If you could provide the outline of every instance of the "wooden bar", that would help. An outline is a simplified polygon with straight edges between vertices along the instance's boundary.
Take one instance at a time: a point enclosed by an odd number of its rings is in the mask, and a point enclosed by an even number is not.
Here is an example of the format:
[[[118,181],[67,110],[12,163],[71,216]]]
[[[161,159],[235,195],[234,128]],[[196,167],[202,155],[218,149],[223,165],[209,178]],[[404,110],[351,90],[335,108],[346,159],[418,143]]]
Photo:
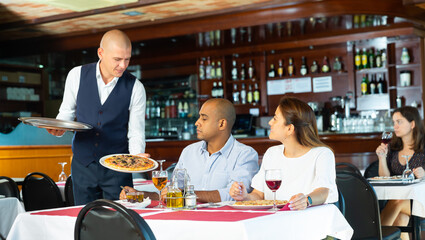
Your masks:
[[[59,162],[67,162],[65,169],[66,174],[70,175],[70,166],[72,154],[71,145],[59,145],[55,146],[49,145],[41,146],[0,146],[0,176],[5,176],[23,178],[29,173],[37,171],[45,173],[52,177],[55,181],[61,170]],[[322,141],[332,148],[336,157],[336,162],[350,162],[362,169],[366,168],[368,164],[377,159],[375,152],[376,147],[380,144],[380,133],[370,133],[366,134],[330,134],[321,136]],[[153,159],[165,159],[164,168],[166,168],[173,163],[178,161],[180,154],[184,147],[197,141],[194,140],[182,141],[175,140],[174,141],[147,142],[146,152],[150,153]],[[261,161],[263,155],[269,147],[280,144],[279,142],[265,138],[243,138],[237,140],[254,148],[258,153]]]

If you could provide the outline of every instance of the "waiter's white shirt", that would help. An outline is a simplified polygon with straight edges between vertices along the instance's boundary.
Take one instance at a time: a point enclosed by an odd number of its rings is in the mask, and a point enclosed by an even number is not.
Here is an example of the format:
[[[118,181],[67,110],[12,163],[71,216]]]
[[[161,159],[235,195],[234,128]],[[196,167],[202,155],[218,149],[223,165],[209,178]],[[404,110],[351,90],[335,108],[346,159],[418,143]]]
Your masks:
[[[129,150],[130,154],[144,153],[145,149],[145,117],[146,97],[146,93],[143,85],[140,81],[136,79],[132,92],[129,108],[128,136],[129,142]],[[73,121],[76,117],[75,113],[77,96],[80,84],[81,66],[73,68],[68,74],[65,85],[65,89],[62,103],[59,110],[59,114],[57,115],[57,119]],[[113,78],[113,80],[107,84],[105,84],[100,73],[99,62],[99,60],[96,65],[96,76],[99,95],[102,106],[118,82],[118,77]]]

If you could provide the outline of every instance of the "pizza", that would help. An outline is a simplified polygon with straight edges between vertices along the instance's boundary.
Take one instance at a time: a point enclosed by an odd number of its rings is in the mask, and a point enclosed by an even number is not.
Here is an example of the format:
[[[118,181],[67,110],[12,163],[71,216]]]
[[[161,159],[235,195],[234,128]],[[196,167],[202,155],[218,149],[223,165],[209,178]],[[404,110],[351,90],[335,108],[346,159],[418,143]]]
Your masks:
[[[111,168],[119,170],[134,171],[138,171],[147,170],[153,168],[155,165],[155,161],[151,159],[139,156],[127,154],[122,154],[118,155],[114,155],[105,159],[104,162],[105,165]]]
[[[266,206],[273,205],[274,200],[253,200],[249,201],[238,201],[234,203],[234,205],[241,206]],[[286,200],[276,200],[276,205],[284,205],[288,203],[288,201]]]

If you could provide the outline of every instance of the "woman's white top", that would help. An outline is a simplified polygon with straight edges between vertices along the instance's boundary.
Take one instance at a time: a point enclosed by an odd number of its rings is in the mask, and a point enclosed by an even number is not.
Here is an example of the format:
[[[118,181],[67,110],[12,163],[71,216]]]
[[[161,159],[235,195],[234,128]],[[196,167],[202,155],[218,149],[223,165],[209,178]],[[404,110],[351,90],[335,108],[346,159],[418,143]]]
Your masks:
[[[276,194],[276,199],[281,200],[288,200],[294,195],[301,193],[307,195],[317,188],[325,187],[329,189],[329,194],[325,203],[330,203],[338,201],[338,194],[336,182],[335,159],[333,152],[328,147],[319,147],[313,148],[301,157],[291,158],[284,156],[284,145],[277,145],[269,148],[264,155],[261,167],[259,171],[252,180],[251,186],[255,189],[264,193],[264,199],[269,200],[273,200],[273,192],[267,186],[265,182],[265,169],[281,169],[282,179],[282,183]]]

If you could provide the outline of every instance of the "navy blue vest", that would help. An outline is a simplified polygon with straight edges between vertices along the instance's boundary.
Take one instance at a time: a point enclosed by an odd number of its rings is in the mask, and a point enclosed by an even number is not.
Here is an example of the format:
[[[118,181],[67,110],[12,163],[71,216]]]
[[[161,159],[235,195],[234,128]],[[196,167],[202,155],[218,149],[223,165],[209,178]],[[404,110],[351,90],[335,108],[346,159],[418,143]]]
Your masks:
[[[127,136],[128,130],[129,112],[129,108],[132,91],[136,78],[126,71],[123,74],[103,105],[101,105],[97,84],[96,73],[96,63],[82,65],[79,89],[76,102],[76,121],[93,125],[93,129],[83,132],[76,132],[74,136],[72,148],[75,160],[87,166],[93,161],[98,161],[103,156],[118,153],[128,153],[128,140]]]

